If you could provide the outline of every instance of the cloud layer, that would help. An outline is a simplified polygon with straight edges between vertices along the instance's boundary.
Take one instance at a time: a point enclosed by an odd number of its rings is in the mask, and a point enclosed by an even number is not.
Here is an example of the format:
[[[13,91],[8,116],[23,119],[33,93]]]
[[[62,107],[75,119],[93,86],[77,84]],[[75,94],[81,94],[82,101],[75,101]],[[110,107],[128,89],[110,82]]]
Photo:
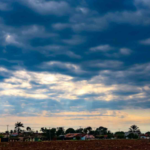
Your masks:
[[[143,117],[150,108],[149,102],[150,84],[149,80],[150,76],[149,46],[150,46],[149,26],[150,26],[149,12],[150,3],[146,0],[124,0],[120,1],[112,0],[108,0],[104,1],[100,0],[84,0],[80,1],[62,0],[53,1],[45,0],[2,0],[0,3],[0,101],[1,119],[5,116],[10,117],[19,117],[26,122],[25,117],[29,118],[46,117],[50,118],[57,117],[59,121],[52,124],[57,126],[60,122],[64,125],[78,119],[76,126],[82,122],[85,126],[94,121],[98,126],[98,120],[102,119],[106,123],[103,125],[108,125],[108,118],[116,121],[121,128],[121,122],[125,124],[137,122],[144,128],[141,121],[143,119],[146,125],[148,117]],[[141,114],[136,115],[134,111]]]

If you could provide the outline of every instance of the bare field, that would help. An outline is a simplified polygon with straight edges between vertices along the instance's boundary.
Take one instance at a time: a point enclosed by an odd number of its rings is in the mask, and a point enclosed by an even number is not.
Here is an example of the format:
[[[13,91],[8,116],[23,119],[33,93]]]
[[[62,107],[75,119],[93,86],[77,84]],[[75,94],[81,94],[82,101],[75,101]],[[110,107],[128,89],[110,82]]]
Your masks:
[[[0,150],[150,150],[150,141],[146,140],[97,140],[93,141],[60,141],[42,142],[16,142],[4,143],[0,143]]]

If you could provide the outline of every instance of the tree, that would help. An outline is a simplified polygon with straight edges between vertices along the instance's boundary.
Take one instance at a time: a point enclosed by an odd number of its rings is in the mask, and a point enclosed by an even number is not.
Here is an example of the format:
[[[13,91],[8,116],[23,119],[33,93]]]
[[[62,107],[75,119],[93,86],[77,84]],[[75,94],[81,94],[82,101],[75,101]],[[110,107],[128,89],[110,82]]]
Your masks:
[[[87,134],[88,133],[89,135],[92,130],[92,126],[91,128],[90,126],[86,128],[82,131]]]
[[[135,125],[133,125],[129,128],[129,132],[134,134],[138,133],[139,134],[142,132],[138,129],[140,128]]]
[[[52,140],[56,135],[56,128],[52,128],[50,131],[50,134]]]
[[[56,135],[56,129],[54,128],[50,129],[44,128],[42,126],[41,131],[42,131],[44,136],[48,139],[50,140],[54,138]]]
[[[62,135],[64,135],[65,132],[63,127],[58,127],[56,133],[57,136]]]
[[[86,135],[88,131],[87,128],[84,128],[83,131]]]
[[[149,131],[144,134],[146,134],[150,136],[150,131]]]
[[[82,128],[77,129],[75,132],[78,133],[83,133],[84,129]]]
[[[25,128],[24,127],[23,123],[19,122],[18,121],[15,125],[15,128],[18,132],[19,134],[21,132],[21,128]]]
[[[90,126],[86,128],[88,133],[89,135],[92,130],[92,126],[91,128]]]
[[[13,130],[11,130],[10,132],[12,135],[13,131]]]
[[[29,127],[26,128],[27,131],[31,131],[31,128]]]
[[[128,136],[129,139],[138,139],[138,135],[134,134],[135,133],[130,133]]]
[[[72,128],[68,128],[65,133],[67,134],[70,133],[75,133],[75,130]]]
[[[123,131],[119,131],[115,133],[115,136],[120,139],[126,138],[125,137],[125,133]]]
[[[47,128],[42,127],[40,131],[42,131],[44,133],[46,129]]]
[[[107,134],[107,131],[108,129],[104,127],[100,126],[100,127],[96,129],[96,133],[100,134],[98,135],[103,135]]]
[[[109,131],[107,133],[108,137],[106,137],[110,139],[114,137],[114,134]]]

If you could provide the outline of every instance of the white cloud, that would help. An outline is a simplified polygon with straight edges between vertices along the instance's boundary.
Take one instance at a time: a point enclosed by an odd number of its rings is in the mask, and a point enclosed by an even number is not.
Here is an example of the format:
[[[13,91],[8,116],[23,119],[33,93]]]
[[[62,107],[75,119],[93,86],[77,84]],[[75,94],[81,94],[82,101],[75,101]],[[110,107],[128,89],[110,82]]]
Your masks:
[[[81,13],[86,14],[90,11],[88,10],[90,9],[82,7],[78,7],[75,9],[79,12],[83,12]]]
[[[105,68],[117,68],[123,65],[123,62],[119,61],[109,60],[105,60],[103,61],[91,61],[89,65],[92,67],[96,67]]]
[[[74,52],[67,50],[70,49],[66,46],[58,45],[49,45],[45,46],[41,46],[34,48],[36,47],[33,47],[29,48],[40,52],[41,53],[45,54],[47,56],[62,55],[66,55],[72,58],[75,58],[80,59],[81,57],[81,56],[74,53]],[[50,53],[51,52],[53,53]]]
[[[126,48],[121,48],[120,51],[121,54],[126,55],[130,55],[131,51],[130,49]]]
[[[75,35],[71,38],[73,39],[67,39],[63,40],[64,43],[72,45],[78,45],[83,43],[84,41],[85,43],[85,37],[80,36],[76,35]]]
[[[122,24],[126,23],[130,24],[134,26],[137,25],[141,25],[146,26],[150,24],[150,19],[148,14],[149,13],[143,10],[139,9],[136,11],[131,11],[115,12],[111,12],[106,14],[102,16],[96,15],[88,15],[90,16],[76,14],[72,16],[71,15],[70,21],[71,25],[70,26],[73,30],[77,32],[84,31],[103,31],[108,28],[111,24],[112,23]]]
[[[45,31],[44,27],[40,26],[32,25],[33,26],[26,27],[22,32],[23,35],[36,34],[38,32],[45,32]]]
[[[58,67],[62,69],[66,69],[71,71],[75,73],[79,73],[79,74],[84,72],[86,71],[81,70],[80,66],[70,63],[61,62],[57,61],[49,61],[51,62],[47,62],[43,63],[41,67],[44,68],[54,67],[52,68]]]
[[[103,97],[103,99],[110,100],[111,100],[110,91],[114,89],[114,87],[112,86],[106,86],[102,83],[96,84],[90,83],[90,81],[83,80],[79,81],[73,81],[74,79],[73,77],[65,75],[59,74],[54,74],[46,72],[39,72],[41,73],[32,72],[24,70],[20,70],[18,71],[14,71],[16,72],[9,71],[10,74],[12,74],[10,78],[8,78],[1,82],[0,83],[1,90],[0,91],[0,96],[14,96],[28,98],[47,99],[49,98],[57,100],[66,99],[75,100],[73,99],[78,99],[78,96],[86,94],[95,93],[99,94],[104,92],[107,93],[107,97]],[[67,68],[72,70],[72,69],[78,72],[79,68],[77,66],[70,64],[61,64],[58,62],[51,62],[50,65],[62,65],[62,67],[67,67]],[[33,85],[31,84],[32,82],[37,83],[37,85]],[[43,90],[37,90],[37,88],[38,88]]]
[[[52,27],[57,30],[62,30],[71,26],[69,24],[61,23],[55,23],[57,24],[53,24]]]
[[[145,40],[140,41],[141,44],[146,45],[150,45],[150,38]]]
[[[8,72],[8,70],[6,68],[0,67],[0,72]]]
[[[66,55],[67,55],[72,58],[81,59],[81,56],[76,54],[71,51],[66,51]]]
[[[64,1],[56,2],[58,1],[53,1],[37,0],[28,0],[24,2],[27,3],[29,7],[33,8],[33,9],[41,14],[51,14],[60,15],[60,16],[70,12],[70,6]]]
[[[19,45],[17,46],[21,45],[18,41],[17,42],[14,35],[7,34],[5,38],[5,40],[7,44],[10,44]]]
[[[23,36],[24,38],[26,35],[26,38],[43,37],[43,38],[50,37],[57,37],[58,35],[54,33],[49,33],[45,31],[45,27],[37,25],[32,25],[30,26],[25,26],[21,29],[21,33]]]
[[[139,8],[141,5],[142,5],[146,7],[150,7],[150,1],[148,0],[134,0],[135,5]]]
[[[123,71],[111,71],[107,70],[98,72],[100,74],[88,80],[81,80],[77,81],[74,77],[67,75],[50,73],[48,72],[34,72],[23,70],[14,71],[10,71],[5,68],[1,69],[2,73],[7,71],[10,77],[0,82],[0,96],[11,96],[28,98],[43,99],[53,99],[59,101],[66,99],[72,100],[79,99],[83,95],[92,94],[96,94],[96,96],[92,96],[92,101],[97,100],[107,101],[116,100],[120,100],[120,96],[113,93],[114,92],[122,89],[127,92],[134,91],[138,91],[137,94],[124,96],[121,96],[121,100],[127,100],[136,98],[145,98],[146,96],[145,91],[143,91],[141,86],[132,85],[124,83],[117,83],[116,80],[113,83],[113,78],[124,79],[124,77],[128,77],[132,76],[136,74],[141,76],[145,74],[149,75],[150,65],[146,64],[144,65],[136,65],[127,70]],[[67,63],[63,63],[55,61],[44,63],[49,67],[53,67],[57,66],[79,73],[84,71],[78,66],[73,64]],[[102,61],[97,63],[93,62],[93,68],[94,66],[107,68],[105,67],[113,68],[117,68],[121,66],[123,62],[115,61]],[[82,99],[90,101],[91,97],[88,96]],[[145,84],[142,88],[145,90]],[[109,85],[105,84],[109,81]],[[2,74],[2,76],[6,76],[4,75]]]
[[[109,51],[113,49],[111,46],[107,45],[101,45],[99,46],[90,48],[90,51],[97,52],[95,51],[100,51],[105,52]]]
[[[8,4],[1,2],[0,3],[0,10],[5,11],[10,10],[10,6]]]

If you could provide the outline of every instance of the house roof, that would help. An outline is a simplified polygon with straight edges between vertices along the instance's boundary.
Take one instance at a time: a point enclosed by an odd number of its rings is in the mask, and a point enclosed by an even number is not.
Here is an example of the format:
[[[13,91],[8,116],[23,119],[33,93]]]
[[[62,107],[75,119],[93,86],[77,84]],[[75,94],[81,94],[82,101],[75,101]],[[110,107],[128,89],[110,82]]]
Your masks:
[[[11,136],[18,136],[18,133],[12,133]]]
[[[96,138],[92,135],[85,135],[85,138],[88,139],[93,139]]]
[[[140,136],[150,137],[150,135],[146,134],[141,134]]]
[[[67,134],[66,133],[65,138],[71,138],[81,135],[80,133],[68,133],[70,134]]]

